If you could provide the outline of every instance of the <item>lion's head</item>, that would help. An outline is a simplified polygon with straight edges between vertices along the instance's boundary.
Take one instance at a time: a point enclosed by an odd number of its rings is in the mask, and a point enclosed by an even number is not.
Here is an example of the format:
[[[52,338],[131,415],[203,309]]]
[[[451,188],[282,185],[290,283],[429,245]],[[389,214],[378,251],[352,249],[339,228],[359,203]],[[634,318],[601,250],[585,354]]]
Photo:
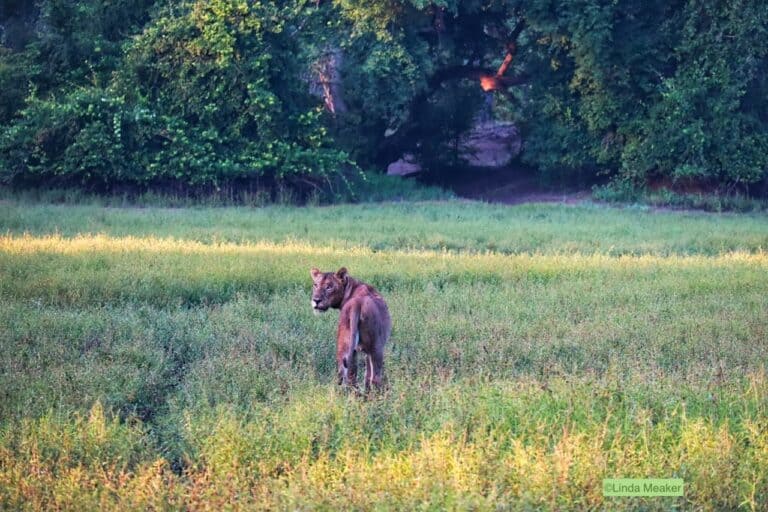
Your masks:
[[[347,280],[347,269],[343,267],[336,272],[328,272],[324,273],[316,268],[312,268],[310,272],[313,281],[312,298],[311,303],[313,310],[317,313],[321,313],[326,311],[330,308],[336,308],[340,307],[344,295],[344,291]]]

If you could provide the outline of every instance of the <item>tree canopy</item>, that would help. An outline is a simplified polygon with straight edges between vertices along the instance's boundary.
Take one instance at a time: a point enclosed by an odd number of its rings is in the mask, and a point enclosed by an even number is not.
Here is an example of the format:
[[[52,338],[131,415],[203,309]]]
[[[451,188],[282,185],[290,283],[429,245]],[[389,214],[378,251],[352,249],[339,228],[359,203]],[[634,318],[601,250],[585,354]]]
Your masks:
[[[481,113],[519,124],[525,143],[521,159],[543,171],[563,177],[569,173],[605,174],[634,183],[662,180],[747,188],[768,180],[768,7],[757,1],[580,0],[573,2],[501,0],[288,0],[115,0],[110,2],[49,0],[32,3],[8,0],[1,13],[0,82],[0,181],[9,184],[43,185],[60,184],[105,189],[126,185],[214,186],[248,182],[330,190],[345,183],[353,166],[378,169],[409,151],[435,173],[452,164],[449,147]]]

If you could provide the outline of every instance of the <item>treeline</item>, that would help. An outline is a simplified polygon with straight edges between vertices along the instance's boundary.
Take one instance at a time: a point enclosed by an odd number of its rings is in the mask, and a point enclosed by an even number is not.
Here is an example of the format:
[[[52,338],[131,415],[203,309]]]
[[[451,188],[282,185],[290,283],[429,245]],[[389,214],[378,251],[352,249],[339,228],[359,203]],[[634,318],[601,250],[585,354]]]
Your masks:
[[[522,160],[555,177],[607,175],[632,186],[653,182],[757,191],[768,185],[768,6],[758,1],[579,0],[574,2],[473,0],[312,0],[264,1],[242,0],[80,0],[4,0],[0,14],[0,183],[16,186],[74,186],[109,191],[127,187],[191,187],[199,190],[241,185],[338,194],[356,187],[359,168],[379,168],[409,152],[434,174],[456,163],[455,141],[480,116],[516,121],[525,139]]]

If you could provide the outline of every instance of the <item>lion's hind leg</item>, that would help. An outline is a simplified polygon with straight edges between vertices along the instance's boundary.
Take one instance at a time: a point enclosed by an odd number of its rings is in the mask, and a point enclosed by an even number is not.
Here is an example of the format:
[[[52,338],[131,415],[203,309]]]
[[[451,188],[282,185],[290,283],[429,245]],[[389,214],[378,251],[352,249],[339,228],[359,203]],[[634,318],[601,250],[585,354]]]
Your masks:
[[[348,309],[342,310],[339,325],[337,339],[337,356],[339,379],[339,384],[357,386],[357,369],[356,354],[358,345],[360,340],[359,321],[359,311],[353,307]]]
[[[357,353],[355,350],[351,350],[349,354],[346,358],[347,362],[347,384],[353,387],[357,387],[357,368],[358,370],[357,361]]]
[[[383,350],[378,348],[366,356],[366,363],[365,386],[366,391],[368,391],[372,388],[380,388],[382,384],[383,364]]]
[[[366,360],[365,384],[365,390],[366,392],[370,391],[373,374],[373,370],[372,357],[370,354],[366,354],[365,360]]]

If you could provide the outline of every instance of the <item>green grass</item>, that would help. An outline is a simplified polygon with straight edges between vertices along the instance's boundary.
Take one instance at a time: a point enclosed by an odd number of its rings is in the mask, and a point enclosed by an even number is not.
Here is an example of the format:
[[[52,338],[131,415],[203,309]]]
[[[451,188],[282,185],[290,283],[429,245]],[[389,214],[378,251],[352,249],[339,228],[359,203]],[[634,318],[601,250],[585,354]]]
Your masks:
[[[0,202],[0,492],[0,509],[217,509],[230,506],[260,509],[631,509],[760,510],[768,507],[768,265],[768,216],[717,215],[538,205],[505,207],[458,201],[299,208],[130,209],[34,204]],[[332,269],[343,265],[384,292],[395,325],[385,362],[388,390],[364,400],[335,386],[334,338],[337,315],[313,316],[309,308],[310,266]],[[606,477],[680,477],[687,483],[683,498],[603,498],[600,483]]]
[[[27,233],[38,235],[55,232],[67,237],[83,233],[100,233],[115,237],[148,236],[199,241],[205,243],[225,242],[242,243],[261,241],[283,242],[297,240],[336,249],[361,246],[380,251],[422,249],[511,254],[527,253],[640,254],[694,254],[715,255],[729,251],[753,252],[768,249],[767,215],[761,214],[660,213],[589,205],[565,208],[557,205],[524,205],[513,208],[462,201],[349,205],[305,208],[286,207],[248,208],[103,208],[95,206],[20,205],[12,201],[0,202],[0,233]]]

